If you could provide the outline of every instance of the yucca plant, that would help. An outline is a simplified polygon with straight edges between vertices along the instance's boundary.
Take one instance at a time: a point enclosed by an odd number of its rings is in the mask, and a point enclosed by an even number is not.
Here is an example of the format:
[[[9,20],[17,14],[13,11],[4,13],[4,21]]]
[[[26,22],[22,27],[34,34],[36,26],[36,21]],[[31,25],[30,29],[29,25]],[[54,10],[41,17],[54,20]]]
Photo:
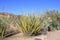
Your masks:
[[[7,22],[6,18],[2,18],[1,20],[0,18],[0,35],[3,39],[6,31],[7,26],[6,22]]]
[[[21,33],[29,35],[33,35],[37,34],[37,32],[41,30],[43,27],[42,26],[42,22],[40,18],[39,17],[31,16],[20,16],[19,23],[17,23],[19,29]]]

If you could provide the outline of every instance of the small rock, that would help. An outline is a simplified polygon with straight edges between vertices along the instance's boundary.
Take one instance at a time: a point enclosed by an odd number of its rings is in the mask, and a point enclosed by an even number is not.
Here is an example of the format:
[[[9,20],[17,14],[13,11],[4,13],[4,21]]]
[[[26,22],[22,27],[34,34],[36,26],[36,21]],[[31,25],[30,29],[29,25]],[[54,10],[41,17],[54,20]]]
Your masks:
[[[33,40],[43,40],[40,38],[36,38]]]

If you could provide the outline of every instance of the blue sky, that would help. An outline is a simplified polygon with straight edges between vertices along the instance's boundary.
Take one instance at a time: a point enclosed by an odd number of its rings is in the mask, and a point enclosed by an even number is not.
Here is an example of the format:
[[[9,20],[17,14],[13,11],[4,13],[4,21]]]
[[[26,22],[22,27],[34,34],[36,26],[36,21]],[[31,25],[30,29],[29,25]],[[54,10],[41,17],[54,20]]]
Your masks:
[[[38,12],[36,11],[40,12],[44,12],[46,10],[50,10],[55,9],[60,11],[60,0],[0,0],[0,13],[2,10],[2,5],[4,5],[4,11],[7,12],[15,14],[22,14],[23,13],[28,14],[28,12]]]

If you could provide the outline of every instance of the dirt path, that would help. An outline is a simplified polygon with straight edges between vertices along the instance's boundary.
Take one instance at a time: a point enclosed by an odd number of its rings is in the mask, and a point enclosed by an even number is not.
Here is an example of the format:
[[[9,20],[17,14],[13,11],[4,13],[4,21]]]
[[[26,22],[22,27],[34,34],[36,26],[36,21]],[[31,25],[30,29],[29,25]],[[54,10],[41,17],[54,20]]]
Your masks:
[[[28,37],[30,36],[21,36],[23,35],[19,33],[19,34],[14,35],[6,38],[3,40],[35,40],[35,38],[42,39],[44,40],[45,37],[43,36],[45,35],[33,36]]]
[[[47,36],[48,40],[60,40],[60,29],[59,31],[51,32],[49,32]]]
[[[43,40],[46,40],[47,39],[47,40],[60,40],[60,31],[50,32],[47,34],[47,38],[46,38],[46,36],[44,37],[42,34],[41,36],[34,36],[34,37],[25,37],[20,34],[21,33],[6,38],[4,40],[34,40],[35,38],[38,37],[38,38],[42,38]],[[45,38],[45,39],[44,38]]]

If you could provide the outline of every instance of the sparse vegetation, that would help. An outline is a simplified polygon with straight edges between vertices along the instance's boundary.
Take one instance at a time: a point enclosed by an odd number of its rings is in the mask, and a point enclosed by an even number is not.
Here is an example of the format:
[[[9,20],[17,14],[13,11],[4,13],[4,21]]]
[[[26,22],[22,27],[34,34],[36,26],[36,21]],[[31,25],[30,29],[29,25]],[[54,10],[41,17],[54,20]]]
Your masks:
[[[22,15],[17,15],[13,16],[12,13],[9,18],[5,17],[9,20],[8,21],[4,18],[2,18],[4,17],[0,18],[0,36],[3,38],[5,31],[6,33],[6,29],[8,26],[6,25],[10,24],[7,22],[10,22],[14,24],[16,27],[17,25],[18,30],[25,35],[31,35],[29,36],[35,35],[39,35],[37,34],[42,32],[41,31],[45,26],[48,30],[49,31],[56,30],[60,30],[60,12],[53,10],[51,11],[46,11],[44,16],[40,17],[42,16],[29,15],[30,16]],[[6,16],[6,15],[5,14],[5,16]],[[43,32],[44,32],[44,31],[43,30]]]

